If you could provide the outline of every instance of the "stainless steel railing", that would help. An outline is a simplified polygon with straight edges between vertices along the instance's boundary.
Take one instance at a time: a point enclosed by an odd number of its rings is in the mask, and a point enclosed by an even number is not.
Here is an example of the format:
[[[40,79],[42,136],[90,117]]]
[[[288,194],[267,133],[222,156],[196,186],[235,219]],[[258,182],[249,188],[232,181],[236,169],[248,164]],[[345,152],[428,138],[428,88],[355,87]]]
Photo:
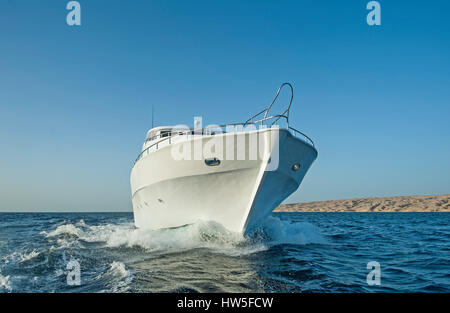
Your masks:
[[[155,136],[159,138],[152,140],[162,139],[152,144],[146,148],[140,153],[135,161],[135,163],[139,160],[145,155],[149,155],[151,148],[158,149],[162,142],[168,141],[168,144],[171,144],[174,137],[183,136],[196,135],[209,136],[213,136],[219,134],[227,133],[226,129],[230,127],[242,126],[242,131],[246,131],[245,126],[250,125],[258,124],[262,122],[270,120],[276,118],[278,119],[287,117],[279,115],[274,115],[269,117],[259,120],[252,122],[235,123],[223,125],[218,125],[204,128],[196,130],[191,130],[183,132],[177,131],[171,132],[163,137],[161,136]],[[289,126],[287,130],[290,130],[292,134],[305,142],[310,144],[314,147],[315,146],[313,140],[305,134],[299,131],[294,128]],[[225,131],[216,132],[212,132],[211,129],[220,129],[225,129]],[[270,124],[271,127],[275,124]],[[189,137],[186,138],[188,141]]]
[[[201,129],[197,129],[185,131],[179,131],[179,130],[162,134],[146,139],[145,143],[162,138],[164,138],[156,142],[145,149],[139,154],[134,163],[141,159],[144,155],[149,154],[150,149],[154,147],[157,151],[161,143],[168,140],[168,144],[171,144],[172,138],[180,136],[199,135],[205,135],[212,136],[217,134],[212,130],[217,129],[221,129],[218,134],[227,133],[222,129],[231,127],[242,126],[244,131],[246,125],[255,125],[259,124],[262,125],[270,121],[267,126],[271,126],[276,125],[280,119],[284,119],[286,122],[286,128],[295,136],[314,147],[315,146],[313,140],[305,134],[289,126],[289,113],[293,99],[293,88],[291,84],[286,82],[281,85],[278,90],[275,97],[271,103],[267,108],[251,117],[246,121],[242,123],[234,123],[223,125],[218,125],[206,127]],[[291,91],[290,101],[287,109],[282,114],[267,116],[272,106],[277,99],[283,87],[289,86]],[[255,121],[255,118],[263,114],[264,112],[264,117]]]

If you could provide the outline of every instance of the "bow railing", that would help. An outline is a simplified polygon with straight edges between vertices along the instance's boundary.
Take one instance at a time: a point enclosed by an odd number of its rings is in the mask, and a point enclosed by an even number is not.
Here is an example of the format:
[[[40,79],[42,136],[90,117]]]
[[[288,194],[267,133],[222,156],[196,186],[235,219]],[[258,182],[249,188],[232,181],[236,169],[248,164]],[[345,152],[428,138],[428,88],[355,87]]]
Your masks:
[[[158,149],[162,142],[170,144],[172,143],[173,138],[180,136],[188,136],[187,139],[192,135],[212,136],[224,133],[229,133],[231,126],[235,128],[235,132],[246,131],[245,127],[248,125],[266,125],[271,127],[277,124],[281,119],[285,120],[287,126],[286,128],[295,136],[314,147],[314,143],[312,139],[305,134],[289,126],[289,113],[293,99],[293,86],[287,82],[281,85],[278,90],[275,97],[269,106],[260,112],[252,116],[246,121],[242,123],[234,123],[223,125],[219,125],[209,126],[201,129],[177,130],[154,136],[146,140],[146,142],[159,140],[144,149],[139,155],[135,161],[135,163],[145,155],[150,153],[150,149],[153,148]],[[282,114],[267,116],[270,110],[277,99],[281,91],[286,86],[290,87],[291,95],[288,107]],[[264,112],[264,118],[256,119],[263,114]],[[219,129],[222,131],[214,131],[214,129]],[[239,126],[243,127],[241,130]]]

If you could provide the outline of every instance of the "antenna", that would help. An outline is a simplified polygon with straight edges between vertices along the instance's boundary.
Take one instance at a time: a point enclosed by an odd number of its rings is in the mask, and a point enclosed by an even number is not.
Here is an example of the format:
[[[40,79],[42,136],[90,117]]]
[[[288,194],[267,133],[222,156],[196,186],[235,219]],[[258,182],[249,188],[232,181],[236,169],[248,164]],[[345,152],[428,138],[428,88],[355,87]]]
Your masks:
[[[154,128],[154,107],[152,103],[152,128]]]

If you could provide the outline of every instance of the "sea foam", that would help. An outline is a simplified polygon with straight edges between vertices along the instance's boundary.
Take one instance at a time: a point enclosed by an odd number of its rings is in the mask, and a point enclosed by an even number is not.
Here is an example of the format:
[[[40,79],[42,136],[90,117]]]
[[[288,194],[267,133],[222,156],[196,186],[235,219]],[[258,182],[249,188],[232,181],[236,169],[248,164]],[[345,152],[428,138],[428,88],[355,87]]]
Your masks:
[[[83,231],[75,226],[76,225],[70,224],[59,225],[54,231],[48,232],[44,231],[40,232],[47,237],[55,237],[64,234],[69,235],[80,236],[81,232]]]
[[[38,256],[40,253],[35,250],[30,251],[32,252],[19,252],[15,251],[12,253],[2,258],[2,261],[6,264],[10,263],[8,262],[20,263],[28,261]]]
[[[303,245],[313,243],[326,243],[326,240],[315,226],[309,223],[301,222],[294,223],[270,216],[262,226],[255,233],[245,236],[228,230],[220,224],[210,221],[198,221],[192,224],[176,228],[156,230],[136,229],[131,222],[115,224],[87,225],[81,220],[73,224],[60,225],[53,231],[40,233],[49,238],[56,237],[58,243],[66,248],[70,242],[75,243],[78,239],[88,242],[99,242],[110,248],[127,247],[139,247],[152,252],[170,253],[199,248],[206,248],[214,252],[232,255],[241,255],[250,254],[268,249],[270,246],[285,243]]]
[[[11,283],[10,280],[10,276],[3,276],[0,270],[0,292],[3,288],[3,290],[8,291],[12,291]]]
[[[102,276],[101,274],[101,278],[106,280],[106,286],[105,284],[106,289],[102,290],[102,292],[124,292],[128,290],[131,283],[134,277],[133,272],[127,269],[125,264],[117,261],[113,261],[110,265],[108,270]]]

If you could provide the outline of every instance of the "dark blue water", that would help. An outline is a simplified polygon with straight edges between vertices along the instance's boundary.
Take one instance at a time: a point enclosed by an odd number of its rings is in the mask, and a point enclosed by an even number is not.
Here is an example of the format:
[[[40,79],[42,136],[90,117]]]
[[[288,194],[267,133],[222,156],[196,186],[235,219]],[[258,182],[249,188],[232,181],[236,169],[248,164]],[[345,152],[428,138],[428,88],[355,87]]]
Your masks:
[[[133,228],[132,214],[0,214],[0,292],[265,292],[450,292],[450,213],[274,213],[262,229],[248,238],[243,238],[214,223],[201,222],[181,228],[156,231],[144,231]],[[77,261],[80,266],[81,286],[67,285],[67,263]],[[371,260],[380,263],[381,278],[379,286],[369,286],[366,279],[370,271],[366,266]]]

